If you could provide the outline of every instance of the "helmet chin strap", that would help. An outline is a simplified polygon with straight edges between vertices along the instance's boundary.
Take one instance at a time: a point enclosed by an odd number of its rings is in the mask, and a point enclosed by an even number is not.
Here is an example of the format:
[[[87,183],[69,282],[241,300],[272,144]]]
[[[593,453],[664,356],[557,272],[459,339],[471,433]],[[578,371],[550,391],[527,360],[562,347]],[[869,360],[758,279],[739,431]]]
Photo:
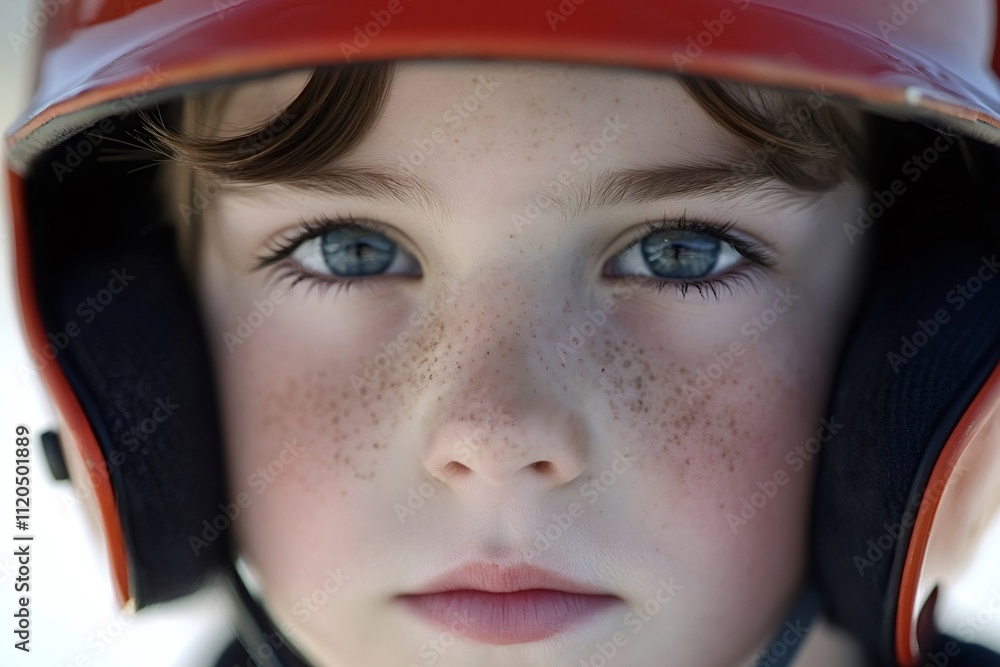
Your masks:
[[[253,594],[248,589],[244,579],[248,577],[252,585],[254,579],[239,561],[226,578],[226,588],[234,603],[233,625],[237,638],[259,667],[310,667],[309,663],[292,648],[285,637],[275,626]],[[753,667],[791,667],[798,651],[823,608],[821,596],[815,585],[810,583],[802,591],[769,644],[757,657],[753,663]]]
[[[789,667],[794,664],[795,657],[816,620],[823,610],[822,598],[815,584],[809,583],[802,591],[769,644],[757,657],[753,663],[753,667]]]
[[[248,589],[244,579],[248,577],[252,585],[253,579],[239,561],[235,567],[230,569],[225,579],[225,588],[233,603],[232,623],[237,639],[259,667],[312,667],[290,645],[285,636],[278,630],[254,595]]]

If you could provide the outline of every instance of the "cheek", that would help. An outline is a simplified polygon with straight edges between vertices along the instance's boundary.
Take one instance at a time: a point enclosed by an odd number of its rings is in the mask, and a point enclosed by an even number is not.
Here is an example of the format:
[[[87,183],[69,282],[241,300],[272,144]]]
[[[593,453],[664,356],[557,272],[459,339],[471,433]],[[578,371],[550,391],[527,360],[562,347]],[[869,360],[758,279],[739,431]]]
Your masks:
[[[810,442],[820,428],[833,366],[828,350],[826,319],[803,311],[801,316],[790,314],[756,337],[741,333],[742,316],[671,333],[669,321],[644,322],[643,330],[660,332],[657,337],[632,335],[633,340],[644,340],[642,347],[608,343],[601,390],[612,397],[607,442],[628,442],[638,464],[621,517],[622,536],[645,535],[645,552],[661,554],[661,569],[687,579],[699,596],[720,601],[719,578],[733,582],[726,592],[728,601],[756,602],[765,618],[791,589],[802,571],[816,449]]]
[[[830,340],[836,332],[829,324],[829,314],[780,306],[785,312],[776,315],[767,295],[761,304],[736,306],[713,305],[690,320],[675,315],[649,316],[650,307],[641,301],[622,317],[622,333],[617,341],[606,340],[603,355],[594,355],[593,364],[600,367],[598,390],[612,398],[608,413],[617,436],[644,445],[648,464],[661,468],[685,493],[694,496],[710,488],[735,492],[734,481],[762,474],[768,477],[780,467],[789,448],[806,440],[819,425],[833,369]]]
[[[783,497],[804,495],[810,480],[811,465],[798,459],[789,464],[790,455],[816,431],[826,389],[826,374],[822,365],[805,363],[792,370],[786,358],[778,365],[767,350],[751,345],[740,355],[713,353],[689,354],[681,361],[673,354],[658,364],[654,356],[645,361],[632,363],[637,375],[610,380],[612,403],[609,442],[628,442],[639,455],[654,499],[663,506],[670,523],[685,523],[695,527],[709,521],[728,530],[726,515],[740,510],[740,501],[778,477]],[[785,512],[785,503],[771,503],[770,510],[754,512],[754,518]]]
[[[402,410],[389,391],[384,396],[351,379],[364,378],[365,362],[381,350],[370,348],[369,329],[350,325],[358,315],[341,308],[334,319],[317,301],[279,287],[283,299],[271,308],[258,308],[273,292],[258,285],[243,285],[210,272],[221,271],[217,262],[205,266],[209,284],[225,285],[227,289],[202,289],[221,401],[230,499],[241,507],[241,516],[233,525],[243,555],[262,574],[273,599],[293,601],[315,589],[331,566],[357,573],[374,554],[368,553],[365,520],[395,519],[376,487],[387,482],[380,463]],[[368,324],[381,317],[391,321],[399,315],[391,308],[363,320]],[[263,320],[250,314],[261,310],[271,311]]]
[[[364,578],[355,575],[387,559],[386,541],[401,534],[395,502],[406,502],[408,490],[424,482],[413,424],[417,387],[441,374],[435,365],[437,345],[444,335],[442,320],[434,316],[451,301],[448,294],[437,295],[434,304],[415,313],[422,318],[414,323],[414,310],[405,298],[381,299],[375,309],[371,299],[344,299],[335,306],[304,290],[283,291],[285,298],[259,326],[244,329],[237,345],[225,334],[235,332],[268,292],[259,286],[238,286],[204,294],[223,410],[226,457],[231,499],[243,492],[250,501],[234,526],[242,555],[258,571],[273,609],[289,609],[320,586],[329,568],[340,568],[354,578],[337,599],[360,610],[368,600],[351,597]]]

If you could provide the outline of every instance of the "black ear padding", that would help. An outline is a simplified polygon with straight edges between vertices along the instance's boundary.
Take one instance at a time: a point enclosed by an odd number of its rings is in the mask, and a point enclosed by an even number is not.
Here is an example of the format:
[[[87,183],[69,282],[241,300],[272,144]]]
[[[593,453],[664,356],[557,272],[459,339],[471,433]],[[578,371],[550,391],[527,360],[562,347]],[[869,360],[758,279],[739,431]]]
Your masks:
[[[228,520],[220,508],[226,499],[215,388],[200,314],[176,257],[173,229],[163,223],[163,202],[152,194],[154,169],[127,172],[137,164],[72,158],[96,135],[82,133],[40,159],[29,176],[27,201],[32,213],[31,239],[38,296],[44,325],[59,352],[53,361],[59,364],[81,403],[105,456],[123,529],[133,591],[138,608],[191,593],[219,568],[230,567]],[[119,119],[114,126],[119,137],[134,127],[135,119]],[[106,148],[112,138],[101,137]],[[86,152],[103,154],[93,146]]]
[[[933,466],[947,438],[1000,358],[1000,254],[981,245],[942,245],[920,251],[882,274],[874,285],[839,367],[828,416],[844,426],[820,451],[811,533],[812,565],[832,620],[858,637],[886,665],[894,665],[895,618],[901,575],[913,523]]]

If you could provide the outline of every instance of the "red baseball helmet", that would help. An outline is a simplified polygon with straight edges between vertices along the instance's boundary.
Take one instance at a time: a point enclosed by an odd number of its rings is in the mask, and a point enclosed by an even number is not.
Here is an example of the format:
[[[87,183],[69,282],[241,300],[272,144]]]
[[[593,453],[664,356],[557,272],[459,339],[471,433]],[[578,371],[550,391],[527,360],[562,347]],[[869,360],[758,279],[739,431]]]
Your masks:
[[[140,607],[192,591],[213,572],[232,568],[232,557],[222,537],[197,554],[188,542],[225,501],[215,397],[196,307],[187,292],[170,235],[136,221],[157,219],[150,170],[134,173],[94,156],[137,127],[135,111],[202,87],[295,68],[380,60],[498,58],[635,67],[805,91],[820,86],[833,97],[877,114],[930,126],[945,136],[961,138],[965,158],[993,168],[1000,164],[1000,60],[995,0],[554,0],[550,2],[456,3],[445,0],[356,1],[252,0],[40,0],[31,19],[40,31],[34,97],[6,137],[20,313],[32,356],[61,418],[61,452],[76,483],[91,485],[103,526],[118,596]],[[915,347],[928,293],[969,280],[992,255],[984,243],[965,239],[975,263],[930,258],[935,268],[920,280],[881,283],[846,350],[831,407],[846,424],[838,438],[824,446],[817,485],[812,544],[814,577],[832,615],[888,661],[914,666],[928,642],[919,613],[993,507],[1000,482],[1000,297],[980,278],[981,293],[950,327],[923,328],[924,353],[887,364],[885,352],[905,337]],[[102,289],[122,296],[82,325],[79,304]],[[176,416],[135,438],[137,423],[156,410],[176,410]],[[979,170],[980,190],[995,189],[993,174]],[[182,407],[155,403],[165,396],[185,396]],[[915,250],[910,261],[929,261]]]

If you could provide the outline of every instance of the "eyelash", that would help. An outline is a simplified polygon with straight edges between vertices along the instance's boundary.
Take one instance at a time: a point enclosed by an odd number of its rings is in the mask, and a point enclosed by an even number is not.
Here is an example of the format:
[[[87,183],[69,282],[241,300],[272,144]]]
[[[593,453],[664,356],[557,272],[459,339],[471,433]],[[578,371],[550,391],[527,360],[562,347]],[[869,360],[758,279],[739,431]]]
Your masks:
[[[652,234],[680,230],[704,234],[729,244],[751,264],[740,272],[736,270],[743,262],[714,277],[704,279],[683,281],[643,276],[614,276],[619,280],[626,281],[647,289],[655,289],[658,295],[665,287],[673,287],[684,298],[692,288],[704,299],[721,300],[723,290],[732,295],[738,290],[757,293],[761,287],[765,269],[773,268],[777,263],[777,258],[772,251],[762,244],[730,233],[737,221],[691,220],[683,213],[680,218],[649,221],[618,254],[625,252]],[[275,268],[270,278],[276,283],[291,279],[290,289],[303,282],[308,282],[307,290],[316,289],[323,295],[331,288],[346,292],[352,287],[368,288],[376,286],[370,277],[354,278],[334,277],[312,273],[295,264],[286,261],[302,243],[326,232],[343,227],[354,227],[380,234],[396,242],[390,230],[382,224],[363,218],[354,218],[347,214],[330,218],[300,219],[300,227],[269,240],[266,252],[258,257],[253,271],[271,267]]]
[[[685,211],[679,218],[647,221],[645,225],[619,253],[625,252],[655,233],[681,230],[704,234],[729,244],[746,260],[752,263],[740,272],[741,262],[720,275],[709,278],[684,281],[642,276],[614,276],[620,280],[626,281],[647,289],[655,289],[658,295],[665,287],[672,287],[684,298],[691,289],[697,290],[699,296],[706,300],[710,297],[717,301],[722,299],[721,291],[726,291],[732,297],[738,289],[746,294],[760,292],[766,269],[771,269],[777,264],[778,258],[772,251],[762,244],[731,233],[737,222],[733,221],[687,219]]]
[[[317,289],[321,296],[326,294],[331,288],[335,288],[335,294],[348,291],[351,287],[368,288],[375,286],[368,277],[354,278],[333,277],[315,274],[289,262],[284,262],[298,247],[302,243],[326,232],[345,227],[355,227],[383,235],[396,243],[390,231],[381,224],[362,218],[354,218],[349,214],[333,217],[301,218],[299,227],[269,240],[267,253],[257,257],[258,262],[253,268],[254,272],[269,266],[275,268],[270,278],[276,284],[291,279],[290,290],[300,283],[307,281],[307,295],[311,289]]]

